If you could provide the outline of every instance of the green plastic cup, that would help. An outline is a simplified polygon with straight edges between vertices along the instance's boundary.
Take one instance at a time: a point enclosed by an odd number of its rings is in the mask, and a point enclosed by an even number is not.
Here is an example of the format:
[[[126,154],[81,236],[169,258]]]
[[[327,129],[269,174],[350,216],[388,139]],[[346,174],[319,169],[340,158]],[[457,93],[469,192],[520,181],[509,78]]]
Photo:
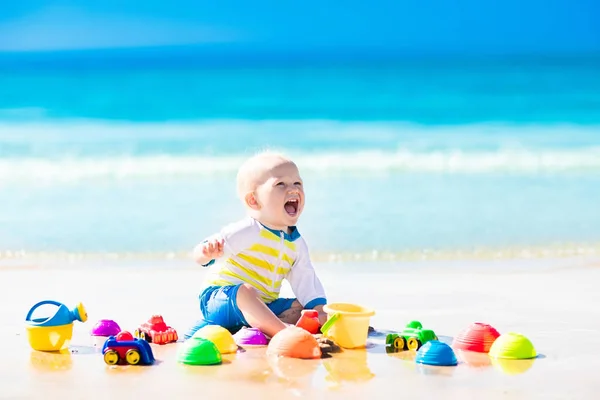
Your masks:
[[[490,357],[506,359],[531,359],[536,357],[537,355],[534,347],[530,340],[521,334],[513,332],[509,332],[499,336],[492,345],[489,352]]]
[[[181,363],[191,365],[216,365],[222,363],[222,356],[218,349],[213,342],[199,337],[193,337],[184,342],[183,345],[179,348],[178,355],[178,361]]]

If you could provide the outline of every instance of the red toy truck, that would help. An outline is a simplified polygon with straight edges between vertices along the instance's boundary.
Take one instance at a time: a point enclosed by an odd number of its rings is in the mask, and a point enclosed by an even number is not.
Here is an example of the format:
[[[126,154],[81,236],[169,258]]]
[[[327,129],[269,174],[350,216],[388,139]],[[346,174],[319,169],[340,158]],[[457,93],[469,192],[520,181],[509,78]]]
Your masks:
[[[165,344],[178,341],[178,336],[176,330],[165,323],[161,315],[153,315],[150,319],[139,327],[134,333],[135,337],[145,340],[150,343],[161,344]]]

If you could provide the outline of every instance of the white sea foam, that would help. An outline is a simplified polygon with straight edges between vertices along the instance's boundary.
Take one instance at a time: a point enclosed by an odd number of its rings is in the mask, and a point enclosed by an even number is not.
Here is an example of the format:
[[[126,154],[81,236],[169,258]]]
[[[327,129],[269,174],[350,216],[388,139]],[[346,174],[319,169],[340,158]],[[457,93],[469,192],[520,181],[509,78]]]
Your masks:
[[[404,173],[422,172],[427,173],[553,173],[586,172],[600,173],[600,147],[574,151],[548,151],[542,152],[520,151],[508,151],[467,153],[458,151],[446,152],[417,153],[408,151],[397,151],[393,152],[375,151],[316,154],[295,153],[297,162],[305,173],[333,174]],[[217,174],[233,174],[245,157],[239,156],[165,156],[69,158],[52,159],[40,158],[0,159],[0,181],[50,180],[69,181],[81,179],[99,178],[122,179],[152,177],[187,176],[211,176]]]
[[[283,149],[294,156],[304,173],[333,174],[431,173],[453,173],[470,174],[493,173],[528,174],[547,173],[600,173],[600,128],[579,126],[528,126],[478,125],[450,127],[428,127],[397,123],[383,123],[320,121],[217,121],[158,124],[111,123],[94,121],[53,121],[45,123],[0,123],[0,182],[17,181],[69,181],[98,178],[105,179],[165,178],[177,176],[212,176],[216,174],[233,174],[244,158],[254,151],[268,146]]]

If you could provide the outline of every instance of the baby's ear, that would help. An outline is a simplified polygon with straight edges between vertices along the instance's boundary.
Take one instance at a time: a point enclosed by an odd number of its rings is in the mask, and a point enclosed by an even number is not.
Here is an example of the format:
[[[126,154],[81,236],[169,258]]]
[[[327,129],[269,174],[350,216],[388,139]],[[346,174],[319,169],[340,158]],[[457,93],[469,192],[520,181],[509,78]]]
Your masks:
[[[254,192],[249,192],[251,193],[246,194],[245,199],[246,205],[252,209],[256,210],[260,209],[260,206],[257,201],[255,196]]]

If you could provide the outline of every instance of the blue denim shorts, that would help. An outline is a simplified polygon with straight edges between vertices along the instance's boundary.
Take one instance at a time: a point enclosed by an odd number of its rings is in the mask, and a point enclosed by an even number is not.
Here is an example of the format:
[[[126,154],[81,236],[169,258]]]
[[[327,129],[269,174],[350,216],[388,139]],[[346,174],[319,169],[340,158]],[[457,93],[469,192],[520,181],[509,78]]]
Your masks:
[[[220,286],[210,286],[203,290],[199,297],[201,311],[203,318],[195,323],[195,324],[184,336],[186,340],[193,335],[196,331],[207,325],[219,325],[229,330],[233,333],[245,326],[249,326],[237,304],[236,298],[240,285]],[[266,305],[276,316],[291,308],[292,304],[296,299],[294,298],[279,298]]]

